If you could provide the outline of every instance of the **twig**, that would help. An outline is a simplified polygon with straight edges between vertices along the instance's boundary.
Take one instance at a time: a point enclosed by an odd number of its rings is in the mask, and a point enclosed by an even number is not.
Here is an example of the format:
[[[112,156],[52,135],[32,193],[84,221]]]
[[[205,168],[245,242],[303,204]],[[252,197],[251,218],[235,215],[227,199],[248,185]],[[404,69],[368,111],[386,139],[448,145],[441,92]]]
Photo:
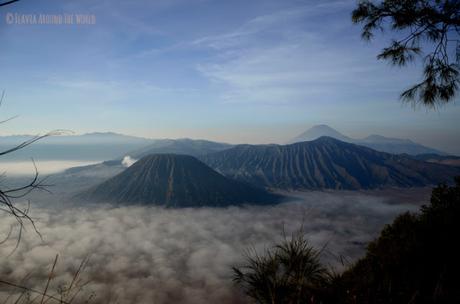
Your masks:
[[[2,3],[0,3],[0,7],[3,6],[5,6],[11,4],[15,2],[17,2],[20,0],[9,0],[9,1]]]
[[[6,285],[20,289],[34,293],[41,295],[47,298],[50,298],[63,304],[71,304],[63,300],[61,303],[61,299],[57,298],[53,296],[48,295],[45,293],[41,291],[36,290],[28,287],[17,284],[11,283],[0,279],[0,284],[2,284]]]
[[[55,267],[57,263],[58,257],[58,255],[56,255],[51,271],[49,274],[46,286],[41,300],[40,304],[43,304],[43,302],[45,298],[45,294],[47,293],[49,286],[50,282],[52,279],[54,272]]]

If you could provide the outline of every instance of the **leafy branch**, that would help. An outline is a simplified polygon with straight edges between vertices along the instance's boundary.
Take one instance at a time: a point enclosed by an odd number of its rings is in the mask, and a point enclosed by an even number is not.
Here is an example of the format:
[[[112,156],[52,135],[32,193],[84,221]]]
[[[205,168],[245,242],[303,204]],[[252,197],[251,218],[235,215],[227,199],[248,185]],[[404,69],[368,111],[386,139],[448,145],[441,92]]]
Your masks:
[[[388,60],[391,64],[403,67],[422,55],[422,46],[427,44],[432,46],[424,57],[423,80],[405,91],[401,95],[402,100],[432,108],[448,103],[454,100],[460,84],[460,2],[456,0],[385,0],[377,4],[369,0],[365,0],[360,2],[352,14],[352,22],[358,24],[363,24],[361,37],[365,40],[371,40],[374,36],[374,32],[378,30],[384,32],[387,27],[396,32],[409,33],[401,39],[393,39],[390,45],[384,48],[377,58],[381,60]]]

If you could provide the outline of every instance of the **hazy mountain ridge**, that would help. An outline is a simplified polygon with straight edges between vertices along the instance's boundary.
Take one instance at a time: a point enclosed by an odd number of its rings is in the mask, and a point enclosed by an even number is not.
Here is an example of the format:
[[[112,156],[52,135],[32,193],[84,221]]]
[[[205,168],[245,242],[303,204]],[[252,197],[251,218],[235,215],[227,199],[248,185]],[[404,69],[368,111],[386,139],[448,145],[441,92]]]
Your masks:
[[[419,186],[436,183],[444,177],[438,174],[436,178],[426,177],[424,171],[419,169],[427,167],[433,168],[430,163],[425,164],[424,161],[442,164],[456,165],[448,158],[434,154],[416,157],[408,155],[392,156],[385,153],[384,157],[376,151],[370,152],[368,148],[357,146],[352,149],[358,150],[353,157],[338,157],[348,152],[350,145],[338,145],[334,148],[313,149],[308,155],[292,153],[284,154],[285,148],[281,145],[239,145],[235,146],[203,140],[181,139],[177,140],[165,139],[123,155],[129,155],[135,160],[141,158],[145,154],[167,153],[195,155],[228,177],[254,184],[260,187],[266,187],[286,189],[321,189],[325,188],[340,189],[361,189],[398,186],[398,187]],[[112,160],[93,165],[72,168],[65,171],[51,176],[52,183],[58,186],[60,192],[72,194],[93,187],[122,172],[127,167],[122,164],[121,158]],[[390,174],[390,178],[385,178],[394,168],[390,170],[386,166],[395,164],[390,159],[397,159],[405,163],[398,165],[402,172],[409,172],[402,178],[397,178]],[[363,170],[361,165],[355,165],[368,160],[367,156],[362,159],[362,155],[374,155],[376,152],[380,159],[377,163],[367,162]],[[437,172],[452,172],[443,166],[434,170]],[[306,159],[309,167],[302,172],[297,167],[305,167]],[[402,170],[407,164],[411,164],[408,169]],[[376,179],[373,175],[384,175]],[[304,141],[300,146],[310,143]],[[362,169],[357,171],[354,167]],[[247,156],[242,152],[247,151]]]
[[[435,184],[441,182],[450,181],[453,176],[460,174],[460,169],[452,167],[419,161],[403,155],[393,155],[357,145],[340,141],[329,137],[322,137],[317,140],[286,145],[239,145],[227,150],[207,155],[201,158],[208,165],[226,176],[262,187],[285,189],[366,189],[388,187],[417,187]]]
[[[113,143],[118,142],[122,143],[133,142],[151,142],[154,140],[148,138],[136,136],[122,134],[114,132],[93,132],[76,135],[70,134],[64,130],[62,135],[57,135],[51,136],[44,138],[34,144],[78,144],[101,143],[108,142]],[[0,136],[0,139],[3,144],[13,145],[30,139],[36,136],[31,134],[26,134],[24,135],[14,135]]]
[[[125,135],[112,132],[95,132],[81,135],[73,135],[53,136],[45,138],[29,146],[3,158],[2,160],[7,161],[29,160],[32,158],[39,160],[77,160],[106,161],[110,159],[117,161],[128,155],[135,159],[139,159],[149,154],[162,153],[168,153],[183,154],[197,156],[224,150],[233,146],[231,144],[195,139],[184,138],[182,139],[151,139],[140,137]],[[13,135],[11,136],[0,136],[0,151],[9,149],[17,145],[34,137],[31,135]]]
[[[184,138],[182,139],[165,139],[157,140],[153,143],[140,149],[126,153],[136,159],[138,159],[151,154],[168,153],[189,155],[196,156],[207,154],[224,150],[233,147],[233,145],[225,143],[216,142],[207,140],[195,139]]]
[[[231,205],[252,204],[270,204],[278,202],[282,197],[243,183],[235,181],[223,176],[192,156],[172,154],[154,154],[142,158],[126,170],[95,187],[78,195],[77,198],[97,201],[117,203],[128,203],[158,205],[169,207],[190,207],[205,206],[222,207]]]
[[[129,151],[138,149],[154,142],[154,140],[140,137],[131,136],[110,132],[97,132],[80,135],[70,135],[52,136],[44,138],[26,147],[11,154],[6,155],[1,159],[4,161],[30,160],[32,158],[39,160],[97,160],[101,161],[114,158]],[[0,150],[3,151],[11,148],[34,137],[33,135],[22,135],[16,136],[0,136]]]
[[[315,140],[323,136],[331,137],[342,141],[356,144],[368,147],[378,151],[396,154],[407,154],[411,155],[426,154],[430,154],[447,155],[447,153],[416,143],[408,139],[393,138],[387,137],[381,135],[373,134],[361,139],[355,139],[344,135],[332,128],[326,125],[316,125],[289,141],[288,144],[306,141],[310,141]]]

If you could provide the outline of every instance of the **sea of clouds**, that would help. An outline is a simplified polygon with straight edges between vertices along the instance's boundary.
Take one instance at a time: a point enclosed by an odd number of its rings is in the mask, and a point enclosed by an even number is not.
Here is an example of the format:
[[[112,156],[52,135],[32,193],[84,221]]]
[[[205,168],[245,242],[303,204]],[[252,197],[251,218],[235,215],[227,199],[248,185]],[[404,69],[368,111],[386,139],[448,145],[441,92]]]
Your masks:
[[[174,209],[136,206],[113,207],[106,205],[96,205],[81,206],[54,203],[42,206],[33,206],[31,213],[43,238],[42,240],[28,225],[17,250],[13,251],[16,244],[15,229],[7,242],[0,244],[0,279],[18,283],[43,291],[55,255],[60,254],[49,290],[57,290],[60,285],[70,282],[81,261],[88,257],[89,261],[82,274],[82,279],[90,282],[77,297],[73,303],[83,302],[90,294],[94,295],[90,303],[244,303],[244,296],[233,286],[231,266],[241,264],[244,260],[243,253],[250,247],[262,252],[283,238],[283,230],[288,235],[297,231],[302,227],[308,239],[318,248],[326,247],[322,256],[324,262],[338,270],[342,267],[339,256],[350,262],[363,254],[366,242],[373,239],[384,225],[404,211],[415,211],[427,199],[426,195],[410,199],[411,195],[396,197],[390,194],[359,193],[355,192],[310,192],[297,195],[296,201],[268,207],[249,207]],[[0,238],[6,237],[14,220],[3,212],[0,216]],[[14,288],[7,288],[0,284],[0,302],[4,302],[8,296],[19,291]],[[14,295],[6,303],[14,303]]]

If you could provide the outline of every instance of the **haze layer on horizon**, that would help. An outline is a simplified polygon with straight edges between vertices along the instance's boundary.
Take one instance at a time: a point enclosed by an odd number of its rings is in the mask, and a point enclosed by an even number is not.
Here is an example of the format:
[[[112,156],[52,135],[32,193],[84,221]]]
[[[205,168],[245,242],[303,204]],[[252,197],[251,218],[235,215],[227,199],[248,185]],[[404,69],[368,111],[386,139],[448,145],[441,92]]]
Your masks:
[[[187,0],[126,1],[54,0],[32,1],[23,0],[0,10],[1,67],[0,84],[7,93],[0,112],[2,119],[18,114],[19,118],[2,125],[0,134],[34,134],[54,129],[68,129],[77,132],[110,131],[152,138],[202,138],[233,143],[283,143],[312,125],[326,123],[349,136],[359,138],[373,133],[394,137],[407,138],[451,153],[460,154],[460,144],[458,119],[460,112],[458,102],[435,111],[427,111],[402,105],[398,98],[400,92],[419,80],[420,64],[399,70],[375,59],[378,51],[388,43],[389,36],[381,36],[371,43],[360,41],[360,27],[352,25],[350,15],[356,1],[233,1]],[[73,16],[73,24],[26,24],[24,17],[40,15]],[[76,14],[88,15],[91,24],[76,24]]]

